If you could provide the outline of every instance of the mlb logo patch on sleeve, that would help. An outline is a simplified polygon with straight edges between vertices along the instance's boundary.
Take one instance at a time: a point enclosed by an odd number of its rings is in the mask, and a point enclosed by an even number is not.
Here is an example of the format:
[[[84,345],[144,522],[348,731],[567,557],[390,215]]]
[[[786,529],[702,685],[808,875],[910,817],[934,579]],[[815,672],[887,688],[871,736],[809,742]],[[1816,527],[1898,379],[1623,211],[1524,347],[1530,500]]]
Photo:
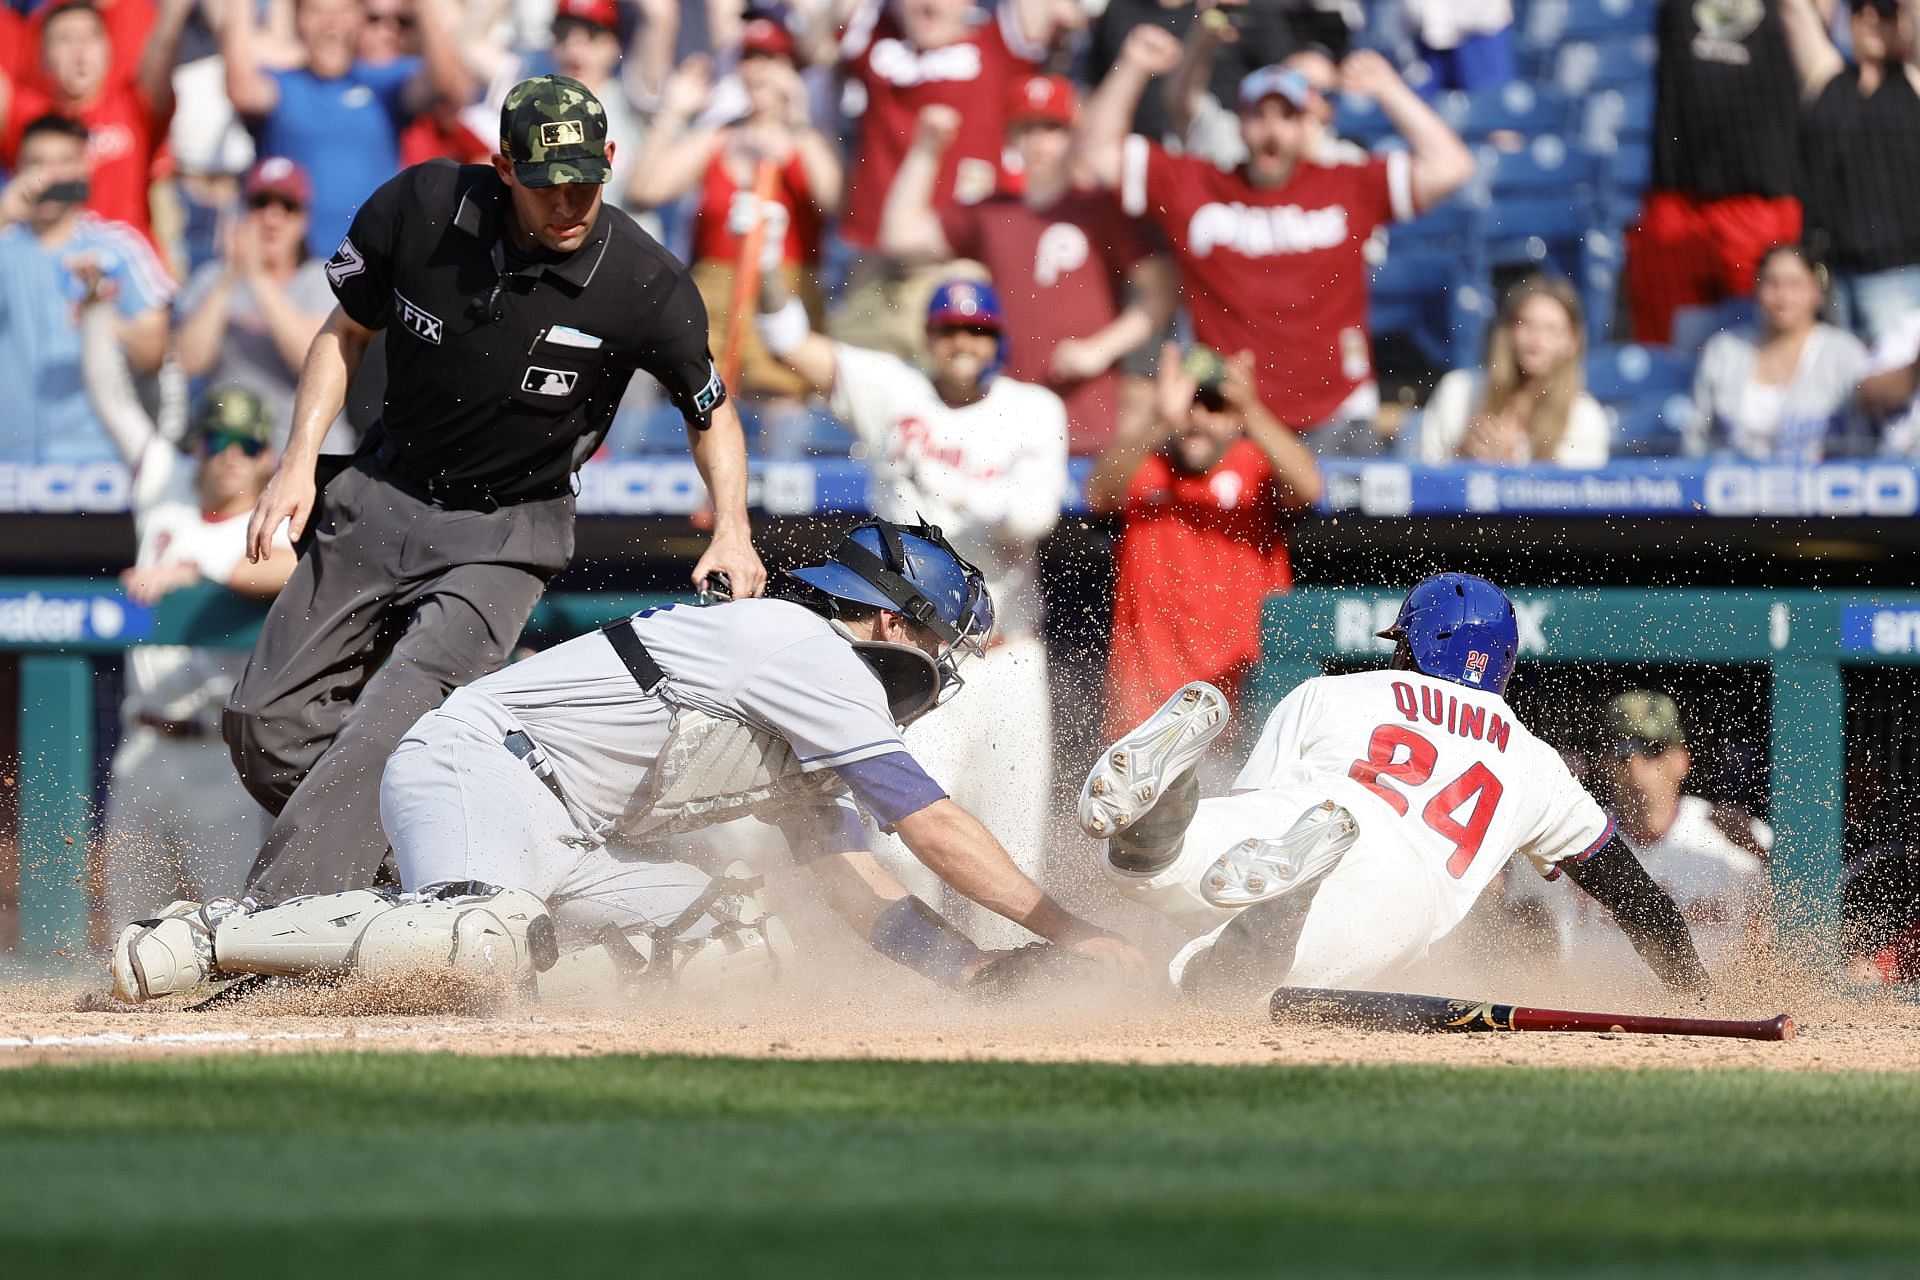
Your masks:
[[[525,371],[521,390],[531,393],[550,396],[567,396],[573,391],[578,375],[575,371],[562,370],[532,366]]]

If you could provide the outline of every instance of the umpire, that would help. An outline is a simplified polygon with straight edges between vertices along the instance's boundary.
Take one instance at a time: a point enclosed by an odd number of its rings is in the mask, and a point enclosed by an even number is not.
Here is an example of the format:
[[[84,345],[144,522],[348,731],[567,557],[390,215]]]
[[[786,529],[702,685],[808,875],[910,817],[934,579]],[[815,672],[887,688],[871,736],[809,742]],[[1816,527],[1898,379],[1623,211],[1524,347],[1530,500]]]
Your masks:
[[[223,732],[244,785],[276,818],[247,886],[263,902],[371,883],[386,850],[377,803],[382,766],[407,729],[455,688],[502,666],[548,581],[569,562],[574,548],[572,474],[599,446],[635,369],[656,377],[680,410],[717,515],[714,535],[692,578],[725,573],[736,595],[757,595],[766,577],[747,525],[745,436],[709,357],[705,309],[686,269],[621,211],[601,204],[613,152],[602,105],[577,80],[547,75],[516,85],[502,107],[500,152],[488,168],[435,160],[406,169],[367,199],[325,270],[339,303],[309,349],[296,396],[291,441],[248,526],[249,557],[260,560],[283,519],[303,553],[223,714]],[[382,421],[335,475],[318,448],[375,336],[382,336],[388,374]]]

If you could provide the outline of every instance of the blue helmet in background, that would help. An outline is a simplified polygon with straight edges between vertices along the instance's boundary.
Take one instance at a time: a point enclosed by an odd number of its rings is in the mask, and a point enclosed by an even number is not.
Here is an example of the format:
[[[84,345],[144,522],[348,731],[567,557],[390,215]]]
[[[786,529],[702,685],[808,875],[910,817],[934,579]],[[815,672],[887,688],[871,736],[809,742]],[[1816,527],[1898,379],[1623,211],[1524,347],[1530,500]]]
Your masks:
[[[1443,573],[1422,580],[1408,594],[1392,627],[1378,635],[1406,642],[1416,669],[1425,675],[1500,694],[1504,692],[1517,658],[1518,630],[1515,610],[1506,595],[1489,581],[1471,574]]]
[[[823,563],[789,570],[791,576],[835,600],[891,611],[931,631],[942,643],[935,659],[910,646],[874,641],[854,641],[855,648],[886,685],[895,718],[903,724],[931,709],[960,688],[959,661],[965,656],[984,651],[994,624],[993,606],[982,573],[953,549],[937,527],[923,523],[910,527],[874,520],[854,527]]]
[[[928,329],[939,327],[977,327],[992,330],[998,339],[996,357],[983,369],[978,383],[983,389],[1005,367],[1009,354],[1002,309],[996,292],[990,284],[970,279],[957,279],[944,282],[936,287],[930,299],[925,322]]]

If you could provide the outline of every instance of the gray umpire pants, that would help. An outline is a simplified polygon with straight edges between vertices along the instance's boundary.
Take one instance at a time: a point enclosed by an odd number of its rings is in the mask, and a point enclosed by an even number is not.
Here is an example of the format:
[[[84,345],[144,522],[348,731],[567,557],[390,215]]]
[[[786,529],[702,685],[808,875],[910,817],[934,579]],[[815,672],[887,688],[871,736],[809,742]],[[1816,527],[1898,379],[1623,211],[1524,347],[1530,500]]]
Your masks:
[[[408,729],[453,689],[503,666],[549,579],[569,562],[573,548],[573,498],[568,495],[481,512],[440,508],[400,488],[370,460],[361,458],[326,485],[312,515],[316,537],[272,607],[258,643],[223,715],[222,728],[240,778],[253,797],[277,816],[247,882],[248,893],[264,902],[370,885],[388,847],[380,822],[379,785],[387,758]]]

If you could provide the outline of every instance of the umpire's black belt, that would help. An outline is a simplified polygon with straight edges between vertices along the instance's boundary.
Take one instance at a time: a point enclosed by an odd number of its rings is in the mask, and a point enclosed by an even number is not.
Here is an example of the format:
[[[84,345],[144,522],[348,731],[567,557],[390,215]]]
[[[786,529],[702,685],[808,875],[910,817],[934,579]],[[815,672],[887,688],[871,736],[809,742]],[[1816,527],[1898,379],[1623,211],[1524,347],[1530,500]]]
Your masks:
[[[617,654],[643,692],[652,693],[665,681],[665,674],[635,631],[631,618],[622,618],[602,628],[602,632],[608,639]]]
[[[397,488],[421,501],[444,509],[489,512],[506,506],[558,497],[571,492],[571,479],[566,478],[543,485],[501,489],[485,483],[424,476],[413,470],[389,441],[383,441],[374,452],[374,458],[387,480]]]

